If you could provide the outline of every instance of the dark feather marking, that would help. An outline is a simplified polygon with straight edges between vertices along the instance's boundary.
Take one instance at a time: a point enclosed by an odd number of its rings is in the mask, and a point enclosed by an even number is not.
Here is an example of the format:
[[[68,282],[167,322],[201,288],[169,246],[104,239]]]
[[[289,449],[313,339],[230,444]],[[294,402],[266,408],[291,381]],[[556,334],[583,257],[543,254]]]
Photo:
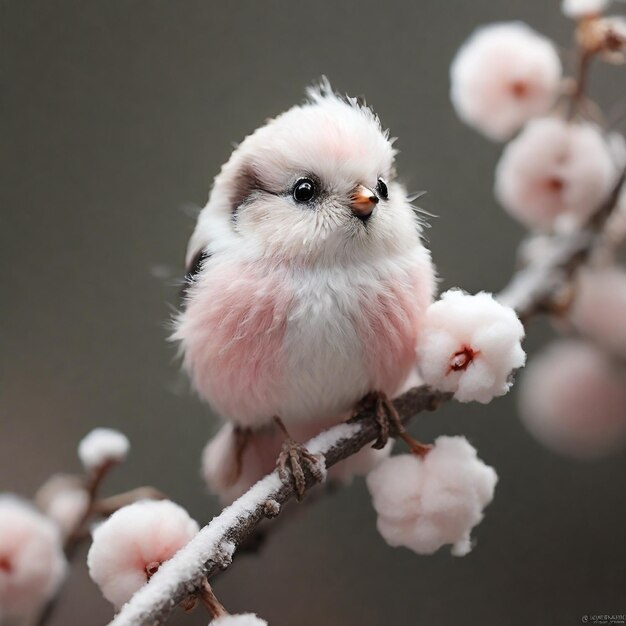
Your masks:
[[[183,301],[189,288],[193,283],[200,271],[204,262],[212,255],[205,250],[201,250],[195,254],[186,270],[183,284],[180,291],[180,296]]]

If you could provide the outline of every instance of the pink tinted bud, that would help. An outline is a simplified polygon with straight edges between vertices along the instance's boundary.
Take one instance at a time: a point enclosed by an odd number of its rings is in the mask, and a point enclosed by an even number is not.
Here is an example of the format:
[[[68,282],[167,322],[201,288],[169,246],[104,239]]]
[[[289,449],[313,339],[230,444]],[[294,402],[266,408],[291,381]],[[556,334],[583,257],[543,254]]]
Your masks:
[[[57,474],[50,477],[38,491],[35,497],[35,503],[46,515],[56,522],[65,537],[69,534],[78,526],[88,508],[89,497],[84,487],[84,480],[79,476],[63,474]]]
[[[570,318],[575,327],[583,334],[592,338],[600,343],[608,349],[626,357],[626,271],[615,267],[596,270],[586,269],[580,272],[576,284],[577,288],[575,298],[570,310]]]
[[[471,550],[471,530],[482,520],[483,510],[492,500],[497,479],[495,471],[477,458],[476,451],[463,437],[438,437],[434,446],[423,458],[410,454],[394,456],[384,461],[367,476],[367,484],[378,516],[377,527],[386,542],[393,547],[404,546],[419,554],[432,554],[444,545],[451,544],[453,555],[463,556]]]
[[[431,305],[426,312],[423,332],[417,347],[418,365],[425,383],[439,390],[454,393],[456,399],[462,402],[475,401],[487,403],[494,397],[505,394],[511,386],[511,373],[525,363],[525,354],[521,346],[524,330],[514,311],[496,301],[491,294],[481,293],[472,296],[457,290],[450,290],[443,294],[439,300]]]
[[[52,522],[26,503],[12,496],[0,495],[0,616],[5,613],[11,615],[27,614],[54,595],[65,575],[66,565],[59,530]]]
[[[119,608],[155,573],[163,562],[169,559],[192,539],[199,530],[198,525],[183,508],[170,501],[142,501],[121,508],[93,531],[93,542],[88,554],[87,560],[90,576],[100,588],[105,598]]]
[[[530,432],[543,444],[557,452],[579,458],[590,458],[603,456],[620,447],[626,440],[626,375],[622,367],[613,363],[599,349],[580,341],[569,340],[555,343],[531,360],[521,380],[519,400],[521,418]]]
[[[527,227],[548,231],[560,224],[577,226],[584,223],[599,207],[611,191],[616,179],[617,168],[610,148],[596,125],[584,123],[569,123],[557,118],[548,117],[531,121],[519,136],[509,143],[505,149],[496,170],[495,193],[503,207]]]
[[[451,99],[459,117],[468,124],[475,127],[493,140],[503,140],[508,138],[532,117],[545,114],[555,101],[558,93],[562,70],[558,55],[552,42],[521,22],[494,23],[478,29],[459,50],[451,66]]]

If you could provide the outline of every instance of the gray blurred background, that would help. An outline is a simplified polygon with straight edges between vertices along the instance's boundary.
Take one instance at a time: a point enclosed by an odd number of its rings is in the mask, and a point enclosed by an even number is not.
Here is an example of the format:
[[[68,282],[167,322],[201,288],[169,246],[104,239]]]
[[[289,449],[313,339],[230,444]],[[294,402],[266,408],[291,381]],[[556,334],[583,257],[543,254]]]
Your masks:
[[[513,251],[523,232],[496,205],[490,189],[499,148],[463,126],[455,117],[448,100],[448,65],[459,44],[482,22],[520,18],[567,46],[571,31],[555,0],[350,2],[68,1],[0,0],[0,488],[30,496],[51,472],[77,469],[76,442],[95,425],[115,426],[128,434],[134,447],[127,463],[106,485],[109,493],[145,483],[156,485],[204,522],[220,510],[199,479],[199,452],[217,425],[208,408],[190,393],[167,338],[186,242],[194,223],[188,208],[205,204],[212,179],[233,145],[269,117],[302,100],[304,86],[326,73],[339,91],[364,94],[399,141],[399,171],[410,188],[429,190],[421,205],[437,215],[427,236],[445,286],[498,290],[513,268]],[[457,560],[444,551],[430,558],[387,547],[378,535],[368,495],[361,481],[306,508],[276,531],[258,556],[244,556],[216,582],[216,591],[229,610],[255,610],[274,626],[529,625],[577,625],[586,613],[626,613],[625,455],[588,465],[556,457],[536,444],[517,421],[514,393],[485,407],[454,405],[414,421],[413,431],[426,441],[440,434],[465,433],[500,476],[495,500],[476,533],[477,547],[468,557]],[[103,625],[113,613],[86,575],[82,555],[53,623],[58,626]],[[592,88],[607,103],[624,95],[616,71],[600,68]],[[551,331],[541,322],[531,326],[527,347],[533,351]],[[192,615],[176,614],[171,624],[206,624],[208,618],[198,611]]]

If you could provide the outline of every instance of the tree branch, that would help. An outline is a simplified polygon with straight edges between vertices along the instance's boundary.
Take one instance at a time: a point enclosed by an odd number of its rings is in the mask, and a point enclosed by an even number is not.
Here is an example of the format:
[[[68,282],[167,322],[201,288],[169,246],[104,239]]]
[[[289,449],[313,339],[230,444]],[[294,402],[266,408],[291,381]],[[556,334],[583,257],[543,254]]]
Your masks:
[[[201,530],[195,538],[172,558],[164,563],[146,585],[140,589],[111,622],[109,626],[154,626],[164,623],[174,608],[191,595],[200,592],[205,580],[229,566],[235,551],[264,519],[278,516],[283,505],[296,494],[291,480],[282,481],[275,471],[260,481]],[[623,173],[612,193],[583,230],[564,236],[553,236],[550,253],[544,257],[535,259],[515,274],[509,284],[500,294],[500,300],[515,309],[523,321],[536,314],[551,310],[554,294],[567,284],[576,270],[588,257],[607,219],[615,206],[624,178]],[[377,439],[379,432],[375,417],[375,407],[363,407],[351,421],[334,427],[312,439],[305,445],[310,452],[324,454],[327,468],[358,452],[362,448]],[[434,410],[443,402],[451,399],[452,394],[439,392],[426,386],[411,389],[393,401],[403,423],[420,412]],[[315,482],[310,472],[305,468],[307,490]],[[392,426],[390,435],[394,436],[398,434]]]

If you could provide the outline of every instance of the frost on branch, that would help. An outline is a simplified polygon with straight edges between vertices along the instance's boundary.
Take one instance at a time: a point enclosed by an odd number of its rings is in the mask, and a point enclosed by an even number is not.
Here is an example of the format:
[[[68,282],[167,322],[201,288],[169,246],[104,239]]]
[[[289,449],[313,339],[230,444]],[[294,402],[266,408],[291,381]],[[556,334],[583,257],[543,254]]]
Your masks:
[[[601,457],[619,447],[626,439],[626,373],[622,365],[615,364],[603,353],[596,348],[581,341],[564,340],[554,344],[531,361],[521,381],[519,398],[521,418],[531,433],[546,446],[561,453],[579,458]]]
[[[556,100],[562,73],[562,69],[558,54],[552,42],[521,22],[508,22],[488,25],[477,30],[459,50],[451,66],[451,100],[460,118],[494,140],[504,140],[508,138],[532,117],[546,113]]]
[[[496,196],[505,209],[521,222],[531,228],[549,231],[556,226],[579,226],[584,224],[610,194],[618,175],[618,165],[614,160],[611,148],[596,125],[588,123],[569,122],[555,117],[548,117],[530,121],[521,134],[507,145],[496,170],[495,188]]]
[[[87,561],[90,575],[100,588],[105,598],[119,608],[155,573],[163,562],[169,559],[195,536],[199,529],[198,525],[183,508],[170,501],[142,501],[121,508],[93,531],[93,542],[88,554]]]
[[[596,341],[609,350],[621,356],[626,358],[626,272],[623,268],[611,267],[599,269],[584,269],[577,275],[575,298],[569,312],[569,317],[573,324],[580,332]]]
[[[109,428],[96,428],[81,440],[78,447],[78,455],[85,468],[89,470],[95,470],[109,463],[120,463],[124,461],[130,448],[130,444],[126,436],[120,432]]]
[[[437,439],[433,448],[423,457],[410,454],[394,456],[385,461],[368,475],[367,484],[378,516],[377,527],[386,542],[393,547],[404,546],[419,554],[432,554],[445,544],[452,544],[452,553],[456,556],[465,556],[471,549],[470,531],[483,519],[483,510],[492,500],[497,479],[496,471],[477,458],[476,451],[464,437],[442,437]]]
[[[264,620],[251,613],[242,614],[225,615],[215,619],[210,622],[209,626],[268,626],[267,622]]]
[[[598,15],[602,13],[610,4],[610,0],[562,0],[561,8],[564,14],[568,17],[576,19]]]
[[[53,596],[65,576],[66,562],[63,552],[60,534],[56,526],[52,522],[26,503],[12,496],[0,495],[0,619],[3,614],[14,615],[27,614]]]
[[[525,364],[525,354],[520,343],[524,335],[523,326],[512,309],[498,303],[491,294],[481,293],[472,296],[457,290],[449,290],[426,311],[424,331],[417,348],[418,363],[425,383],[441,391],[452,392],[457,400],[463,402],[476,401],[488,404],[495,396],[504,395],[512,385],[511,373]]]

